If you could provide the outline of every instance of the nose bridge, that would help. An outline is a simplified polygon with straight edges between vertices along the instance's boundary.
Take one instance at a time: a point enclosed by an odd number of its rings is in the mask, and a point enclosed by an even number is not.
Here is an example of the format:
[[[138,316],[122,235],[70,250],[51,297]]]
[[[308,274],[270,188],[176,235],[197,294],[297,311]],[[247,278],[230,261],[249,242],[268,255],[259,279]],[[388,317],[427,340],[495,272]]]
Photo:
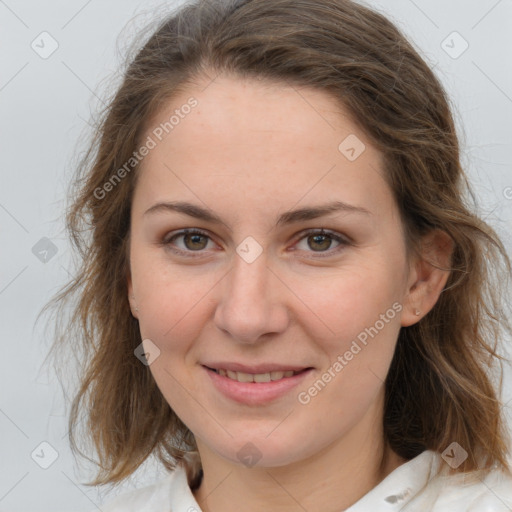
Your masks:
[[[248,262],[240,257],[235,258],[231,284],[233,293],[237,301],[241,304],[247,303],[253,307],[263,306],[267,302],[269,295],[269,291],[268,287],[269,281],[269,274],[268,263],[266,255],[262,254],[254,262]]]
[[[253,261],[249,262],[237,254],[234,258],[232,269],[226,276],[215,314],[215,321],[218,327],[227,332],[236,340],[244,342],[250,342],[257,341],[263,334],[279,332],[286,328],[287,320],[284,304],[279,303],[278,291],[271,288],[277,284],[269,267],[265,252]]]

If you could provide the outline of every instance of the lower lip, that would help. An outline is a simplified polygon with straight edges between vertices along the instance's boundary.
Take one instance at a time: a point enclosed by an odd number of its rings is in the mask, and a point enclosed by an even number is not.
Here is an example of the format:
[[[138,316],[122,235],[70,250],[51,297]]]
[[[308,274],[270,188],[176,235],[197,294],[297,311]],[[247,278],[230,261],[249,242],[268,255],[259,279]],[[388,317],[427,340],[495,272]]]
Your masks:
[[[259,383],[254,382],[246,383],[237,381],[221,375],[203,366],[217,390],[232,400],[239,403],[249,405],[262,405],[273,401],[281,397],[290,391],[305,379],[305,377],[311,373],[312,368],[308,369],[290,377],[285,377],[281,379],[274,381]]]

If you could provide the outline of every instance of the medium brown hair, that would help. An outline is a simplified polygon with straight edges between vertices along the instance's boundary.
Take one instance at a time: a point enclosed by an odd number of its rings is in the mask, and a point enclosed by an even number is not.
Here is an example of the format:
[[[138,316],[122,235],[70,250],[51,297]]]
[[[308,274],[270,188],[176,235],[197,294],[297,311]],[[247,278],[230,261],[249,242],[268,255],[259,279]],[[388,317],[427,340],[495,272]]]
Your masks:
[[[90,485],[117,483],[130,475],[153,453],[169,470],[190,451],[196,450],[194,436],[173,412],[157,386],[149,369],[133,355],[141,340],[138,321],[132,317],[127,296],[128,250],[131,204],[139,166],[135,166],[101,199],[97,193],[133,155],[147,130],[147,124],[169,99],[209,71],[317,89],[325,92],[343,104],[384,158],[384,171],[399,207],[408,249],[416,250],[421,236],[436,228],[447,232],[454,242],[450,277],[435,307],[416,324],[401,329],[385,386],[386,397],[383,423],[385,440],[396,453],[409,460],[427,449],[441,452],[456,440],[468,453],[468,458],[456,471],[465,472],[498,465],[507,470],[508,434],[492,373],[499,367],[499,386],[502,387],[502,360],[498,343],[510,331],[503,291],[511,272],[511,262],[496,232],[474,213],[475,199],[460,162],[459,144],[446,92],[434,74],[411,44],[386,17],[355,2],[344,0],[261,0],[217,1],[211,0],[188,3],[162,21],[128,65],[122,83],[104,111],[88,151],[79,167],[66,218],[71,240],[81,259],[76,276],[54,297],[53,304],[69,301],[72,307],[68,322],[56,338],[52,352],[70,347],[82,365],[79,386],[72,403],[69,422],[71,447],[83,455],[76,444],[80,415],[84,413],[86,437],[93,442],[99,461],[98,475]]]

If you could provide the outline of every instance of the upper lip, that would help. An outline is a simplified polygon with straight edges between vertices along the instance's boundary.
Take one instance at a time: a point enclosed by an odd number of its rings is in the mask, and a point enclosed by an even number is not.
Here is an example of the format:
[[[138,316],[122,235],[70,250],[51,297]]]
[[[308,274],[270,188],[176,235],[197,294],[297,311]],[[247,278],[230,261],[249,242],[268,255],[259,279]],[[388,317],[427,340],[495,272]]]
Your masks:
[[[311,367],[310,366],[268,363],[255,364],[249,365],[232,362],[209,362],[202,365],[215,370],[223,369],[232,371],[253,374],[260,374],[269,373],[275,371],[300,371]]]

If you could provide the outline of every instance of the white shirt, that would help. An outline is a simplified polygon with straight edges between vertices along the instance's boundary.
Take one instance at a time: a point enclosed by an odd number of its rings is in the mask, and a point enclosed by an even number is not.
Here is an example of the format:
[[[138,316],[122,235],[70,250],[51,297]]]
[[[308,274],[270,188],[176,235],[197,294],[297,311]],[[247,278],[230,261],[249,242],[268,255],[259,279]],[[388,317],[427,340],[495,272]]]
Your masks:
[[[465,474],[443,475],[433,478],[440,464],[446,464],[438,453],[427,450],[413,459],[399,466],[375,487],[344,512],[512,512],[512,478],[497,470],[493,470],[485,476],[470,479]],[[202,512],[188,484],[185,468],[179,465],[169,475],[152,485],[132,491],[120,496],[101,508],[102,512]]]

